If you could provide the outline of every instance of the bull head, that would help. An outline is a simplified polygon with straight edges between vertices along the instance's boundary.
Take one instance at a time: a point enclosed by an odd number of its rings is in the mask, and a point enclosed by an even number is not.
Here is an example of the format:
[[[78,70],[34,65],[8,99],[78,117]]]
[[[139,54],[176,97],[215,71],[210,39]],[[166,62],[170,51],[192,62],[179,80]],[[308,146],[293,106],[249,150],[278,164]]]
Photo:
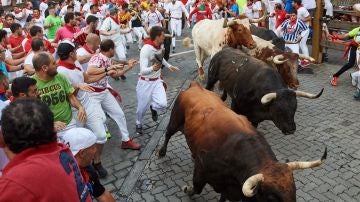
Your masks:
[[[267,177],[266,179],[267,173],[265,177],[264,175],[265,174],[259,173],[249,177],[244,183],[242,187],[242,191],[245,197],[252,197],[257,193],[258,187],[261,183],[266,181]],[[286,164],[291,171],[299,169],[304,169],[311,168],[319,166],[323,163],[327,156],[327,148],[325,148],[325,150],[321,158],[321,159],[313,161],[303,162],[292,162],[286,163]],[[271,178],[271,176],[268,177]]]

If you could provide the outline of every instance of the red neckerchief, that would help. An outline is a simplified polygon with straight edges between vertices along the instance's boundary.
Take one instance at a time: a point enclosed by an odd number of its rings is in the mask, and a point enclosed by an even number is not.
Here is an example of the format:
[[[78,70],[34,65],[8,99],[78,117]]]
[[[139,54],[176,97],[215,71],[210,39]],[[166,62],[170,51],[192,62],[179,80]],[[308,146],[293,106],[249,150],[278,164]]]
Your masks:
[[[152,46],[156,49],[160,49],[162,47],[160,46],[155,44],[154,41],[153,41],[149,39],[145,39],[143,40],[144,44],[147,44]]]
[[[95,54],[96,51],[91,50],[87,45],[86,43],[82,46],[88,53],[93,54]]]
[[[0,94],[5,94],[6,92],[6,90],[4,90],[0,89]]]
[[[39,19],[40,17],[40,15],[36,16],[34,14],[33,18],[35,19]]]
[[[76,33],[76,32],[75,28],[66,24],[63,26],[68,29],[71,33]]]
[[[74,64],[73,63],[69,63],[65,61],[61,60],[58,61],[58,66],[62,66],[68,69],[72,70],[76,69],[80,71],[82,70]]]
[[[109,15],[107,16],[116,22],[116,24],[119,24],[119,20],[118,19],[113,17],[114,16]]]
[[[349,52],[351,47],[353,46],[355,47],[359,47],[360,45],[360,44],[358,44],[353,38],[350,42],[346,43],[346,47],[342,58],[341,59],[342,62],[347,56]]]
[[[295,25],[297,21],[297,17],[295,20],[290,20],[289,23],[291,26]]]

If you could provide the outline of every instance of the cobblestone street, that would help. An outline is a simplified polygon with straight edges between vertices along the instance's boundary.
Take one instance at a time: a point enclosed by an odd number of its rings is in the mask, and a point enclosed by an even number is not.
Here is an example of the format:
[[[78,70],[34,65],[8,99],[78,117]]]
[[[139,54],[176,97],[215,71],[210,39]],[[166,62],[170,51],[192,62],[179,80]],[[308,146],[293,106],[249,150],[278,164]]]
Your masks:
[[[323,95],[319,99],[311,100],[298,97],[298,107],[295,118],[297,129],[294,135],[285,136],[276,128],[272,122],[266,121],[259,125],[258,130],[262,132],[274,151],[279,161],[312,160],[320,158],[327,145],[328,151],[328,156],[324,164],[314,169],[300,170],[294,172],[297,190],[297,201],[360,201],[360,125],[359,121],[360,113],[360,102],[354,100],[352,96],[356,89],[352,85],[347,72],[341,76],[337,87],[331,87],[329,83],[332,73],[338,69],[339,65],[324,63],[320,65],[311,65],[315,74],[299,74],[300,90],[316,93],[325,88]],[[169,118],[173,102],[180,90],[188,87],[190,81],[196,76],[194,72],[195,60],[194,52],[172,56],[168,62],[182,69],[178,72],[162,71],[168,86],[168,109],[159,118],[159,122],[153,122],[149,110],[146,117],[145,134],[140,136],[135,133],[136,94],[135,89],[137,81],[138,66],[127,74],[127,80],[112,81],[111,85],[121,93],[123,98],[122,106],[126,116],[129,130],[132,137],[143,146],[140,151],[120,150],[121,141],[118,135],[118,130],[114,122],[109,120],[108,125],[113,137],[105,146],[103,157],[103,163],[110,173],[102,181],[115,197],[117,201],[218,201],[220,197],[208,184],[201,194],[191,197],[182,192],[181,187],[187,184],[192,184],[193,162],[183,134],[179,133],[171,138],[165,158],[158,159],[157,153],[163,141],[163,137]],[[138,59],[139,53],[133,44],[128,57]],[[339,58],[342,53],[331,53],[331,63],[339,62]],[[180,47],[182,41],[177,41],[177,52],[189,51]]]

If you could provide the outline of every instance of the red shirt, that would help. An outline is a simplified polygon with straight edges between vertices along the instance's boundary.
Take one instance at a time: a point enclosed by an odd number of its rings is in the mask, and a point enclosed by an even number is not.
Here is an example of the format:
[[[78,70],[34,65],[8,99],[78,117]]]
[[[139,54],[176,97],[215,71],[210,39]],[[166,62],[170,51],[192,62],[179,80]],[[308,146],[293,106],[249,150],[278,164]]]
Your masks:
[[[50,143],[51,144],[42,145],[35,148],[30,148],[23,151],[16,155],[5,167],[3,171],[3,175],[0,179],[0,201],[14,201],[19,200],[23,202],[66,201],[85,201],[89,202],[92,201],[87,187],[81,175],[80,170],[70,150],[64,144]]]
[[[10,44],[12,49],[13,48],[14,48],[19,46],[20,44],[20,48],[18,48],[16,52],[13,53],[19,53],[24,52],[24,50],[22,46],[21,45],[22,41],[26,38],[23,36],[15,37],[14,35],[10,35],[8,38],[8,44]]]
[[[192,15],[195,14],[196,14],[196,23],[204,19],[212,19],[212,13],[208,6],[207,5],[203,11],[200,11],[199,7],[197,7],[189,14],[189,18],[187,19],[191,19]]]
[[[44,43],[46,51],[48,51],[53,54],[55,51],[54,46],[53,48],[51,44],[48,40],[44,39],[43,38],[43,43]],[[31,46],[32,39],[31,38],[29,39],[25,42],[24,48],[26,52],[32,51],[30,50],[32,49]]]
[[[276,21],[275,28],[276,28],[282,24],[285,20],[286,18],[287,20],[286,15],[287,14],[285,10],[281,10],[277,13],[275,13],[275,17]]]
[[[83,45],[86,43],[86,38],[88,35],[88,33],[85,33],[84,30],[86,28],[83,28],[82,33],[78,34],[74,39],[74,43],[76,43],[82,46]],[[99,36],[100,34],[99,30],[95,30],[94,34],[95,34]]]

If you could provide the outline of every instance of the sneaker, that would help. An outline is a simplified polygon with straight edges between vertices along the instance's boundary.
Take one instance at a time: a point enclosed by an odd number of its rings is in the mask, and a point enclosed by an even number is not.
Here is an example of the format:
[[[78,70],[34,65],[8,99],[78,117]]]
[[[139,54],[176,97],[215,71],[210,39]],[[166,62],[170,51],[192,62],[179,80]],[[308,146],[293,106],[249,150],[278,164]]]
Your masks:
[[[143,134],[143,130],[142,126],[138,125],[136,125],[136,133],[141,134]]]
[[[124,142],[126,141],[122,141],[121,147],[122,149],[126,149],[139,150],[140,149],[140,145],[133,141],[133,139],[129,139],[131,140]]]
[[[357,84],[357,83],[352,74],[351,72],[350,75],[351,81],[353,86],[356,86]]]
[[[333,77],[330,83],[331,83],[332,86],[337,86],[337,83],[338,77]]]
[[[123,80],[126,80],[128,78],[124,75],[123,75],[119,77]]]
[[[353,96],[356,100],[360,100],[360,90],[359,88]]]
[[[300,66],[305,67],[309,66],[310,64],[310,62],[303,60],[300,62]]]
[[[172,53],[175,53],[175,47],[173,47]]]
[[[93,163],[93,165],[98,174],[100,178],[102,178],[106,177],[108,173],[106,169],[102,166],[101,162],[97,163]]]
[[[152,106],[150,104],[150,108],[152,116],[153,121],[157,122],[156,121],[158,120],[158,115],[156,110],[153,110]]]

